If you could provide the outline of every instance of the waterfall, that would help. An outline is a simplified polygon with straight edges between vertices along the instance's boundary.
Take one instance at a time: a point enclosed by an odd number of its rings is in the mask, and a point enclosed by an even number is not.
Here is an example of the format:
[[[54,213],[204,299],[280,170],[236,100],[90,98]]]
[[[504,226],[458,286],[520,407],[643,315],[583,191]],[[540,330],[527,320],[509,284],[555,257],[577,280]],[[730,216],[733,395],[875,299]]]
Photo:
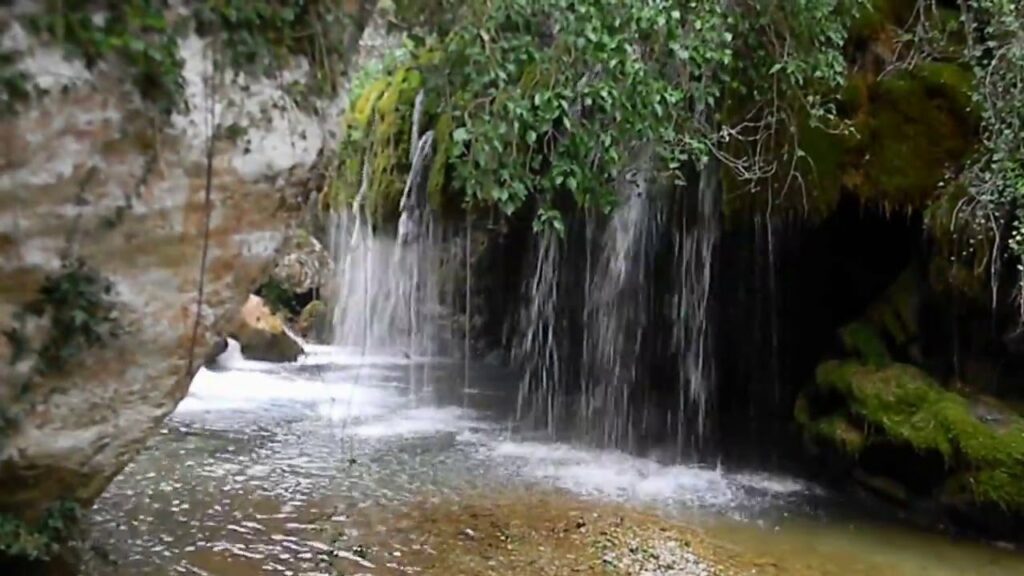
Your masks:
[[[400,215],[396,232],[374,225],[366,211],[366,197],[370,188],[372,153],[366,153],[359,192],[351,205],[332,215],[330,226],[330,247],[335,266],[335,275],[330,297],[334,305],[332,323],[332,340],[335,345],[369,350],[396,351],[411,356],[433,356],[445,353],[449,334],[447,314],[443,301],[442,271],[446,258],[446,244],[442,228],[429,206],[426,193],[430,166],[434,153],[434,131],[418,134],[422,122],[423,100],[422,93],[418,96],[412,132],[411,167],[400,203]]]
[[[631,400],[641,375],[643,333],[648,329],[652,295],[654,259],[662,229],[663,215],[651,185],[651,152],[649,148],[617,186],[620,201],[601,237],[595,270],[589,271],[585,320],[583,392],[581,396],[583,427],[591,438],[605,446],[628,446],[633,444],[632,436],[636,433],[635,411]]]
[[[677,433],[679,442],[698,449],[702,445],[708,424],[709,404],[712,398],[714,379],[711,312],[711,291],[715,250],[719,236],[718,203],[720,184],[719,165],[712,159],[701,170],[695,196],[688,196],[681,228],[675,233],[674,244],[675,269],[677,276],[675,282],[673,343],[678,356],[679,406]]]
[[[558,336],[561,251],[560,240],[552,230],[546,230],[535,243],[534,271],[529,283],[524,308],[519,312],[517,336],[513,349],[512,360],[524,369],[524,379],[519,389],[517,412],[520,419],[528,416],[552,434],[559,420],[564,397],[560,343]]]
[[[697,454],[704,445],[713,405],[715,375],[713,349],[713,279],[716,248],[719,240],[719,167],[713,161],[704,166],[691,186],[672,194],[656,185],[651,148],[643,148],[617,184],[618,205],[607,218],[585,213],[583,225],[571,225],[564,239],[549,230],[536,237],[530,254],[532,271],[525,284],[523,304],[518,314],[512,358],[524,371],[518,402],[520,415],[551,434],[571,431],[578,440],[593,445],[635,450],[662,442],[674,443],[678,453]]]

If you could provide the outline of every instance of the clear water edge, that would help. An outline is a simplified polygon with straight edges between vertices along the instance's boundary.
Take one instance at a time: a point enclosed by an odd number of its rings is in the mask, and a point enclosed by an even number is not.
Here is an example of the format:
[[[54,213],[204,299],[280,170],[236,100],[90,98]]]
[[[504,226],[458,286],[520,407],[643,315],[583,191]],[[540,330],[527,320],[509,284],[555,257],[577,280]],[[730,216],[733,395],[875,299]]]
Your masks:
[[[311,574],[323,567],[324,525],[333,526],[352,547],[361,542],[359,518],[367,509],[397,510],[421,499],[459,499],[462,495],[512,490],[560,490],[599,502],[619,502],[691,524],[752,554],[800,559],[810,568],[846,563],[850,574],[907,574],[966,574],[995,575],[1024,573],[1024,557],[989,545],[958,541],[838,511],[835,495],[800,479],[772,474],[666,464],[613,451],[601,451],[529,439],[509,425],[515,403],[515,377],[494,366],[472,365],[473,389],[463,389],[464,364],[441,359],[358,355],[332,347],[311,347],[311,354],[295,365],[277,366],[242,360],[232,348],[216,371],[204,370],[161,434],[100,498],[90,520],[96,541],[110,558],[92,569],[96,574]],[[378,522],[372,530],[387,532],[386,522]]]

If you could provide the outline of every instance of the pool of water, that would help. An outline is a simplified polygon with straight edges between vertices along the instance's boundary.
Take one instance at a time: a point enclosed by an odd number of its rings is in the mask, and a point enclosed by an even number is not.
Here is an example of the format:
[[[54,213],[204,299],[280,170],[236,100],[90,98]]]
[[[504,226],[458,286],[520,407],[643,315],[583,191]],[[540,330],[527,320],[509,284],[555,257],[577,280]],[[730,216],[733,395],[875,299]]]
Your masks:
[[[406,504],[428,500],[458,500],[460,495],[519,490],[558,491],[599,502],[612,502],[647,510],[693,525],[735,547],[766,558],[797,558],[808,574],[1024,574],[1024,556],[983,544],[959,542],[849,513],[835,495],[797,478],[753,471],[666,464],[621,453],[546,442],[512,429],[515,378],[498,367],[384,355],[366,356],[326,347],[317,347],[295,365],[272,365],[242,360],[232,348],[215,368],[199,373],[188,396],[145,451],[113,483],[92,512],[90,524],[99,553],[88,571],[98,574],[203,574],[233,576],[256,574],[334,574],[330,563],[338,554],[351,555],[354,568],[379,573],[363,565],[358,553],[361,535],[388,530],[388,509],[397,517]],[[347,553],[333,544],[345,538]]]

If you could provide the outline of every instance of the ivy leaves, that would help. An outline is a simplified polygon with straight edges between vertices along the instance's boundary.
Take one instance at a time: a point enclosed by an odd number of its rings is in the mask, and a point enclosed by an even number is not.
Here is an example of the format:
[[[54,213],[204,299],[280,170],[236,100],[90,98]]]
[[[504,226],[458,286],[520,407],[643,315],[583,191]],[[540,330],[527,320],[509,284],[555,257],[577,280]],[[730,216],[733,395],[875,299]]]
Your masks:
[[[32,560],[49,560],[72,535],[79,523],[82,509],[76,504],[66,501],[60,501],[47,509],[43,517],[36,525],[32,526],[10,515],[0,513],[0,559],[4,556]]]
[[[960,17],[968,35],[967,57],[978,81],[975,93],[975,103],[982,116],[982,147],[961,178],[975,200],[962,214],[975,220],[972,224],[986,230],[996,237],[1003,222],[1011,222],[1009,244],[1016,257],[1018,268],[1024,279],[1024,107],[1020,106],[1024,98],[1024,6],[1014,0],[981,0],[966,5]]]
[[[40,373],[58,373],[91,349],[102,345],[119,336],[121,331],[120,321],[112,298],[113,284],[106,278],[80,260],[73,259],[63,262],[60,273],[46,277],[37,297],[26,305],[19,313],[22,317],[33,317],[47,320],[49,324],[46,337],[39,350],[29,350],[30,344],[18,329],[8,330],[4,333],[15,352],[12,356],[12,362],[18,362],[27,354],[34,352],[38,357],[37,368]]]
[[[31,23],[36,32],[62,44],[74,55],[81,57],[89,67],[93,67],[108,59],[115,59],[125,66],[143,99],[153,104],[157,112],[165,117],[182,110],[184,105],[184,84],[181,74],[184,63],[178,51],[177,35],[163,13],[167,9],[166,0],[124,0],[110,3],[103,18],[96,17],[94,3],[81,0],[48,0],[47,9],[32,18]]]
[[[310,65],[307,86],[292,87],[298,95],[310,88],[316,96],[334,92],[350,51],[349,32],[361,12],[352,15],[346,7],[352,4],[344,0],[190,0],[184,4],[185,12],[176,12],[169,0],[46,0],[46,8],[28,19],[35,33],[64,46],[71,55],[81,58],[90,68],[112,60],[123,66],[144,100],[163,118],[184,110],[186,103],[182,73],[184,63],[179,51],[179,38],[194,24],[199,35],[209,37],[218,35],[229,66],[234,70],[270,77],[289,65],[293,57],[305,58]],[[0,88],[17,85],[0,75]]]

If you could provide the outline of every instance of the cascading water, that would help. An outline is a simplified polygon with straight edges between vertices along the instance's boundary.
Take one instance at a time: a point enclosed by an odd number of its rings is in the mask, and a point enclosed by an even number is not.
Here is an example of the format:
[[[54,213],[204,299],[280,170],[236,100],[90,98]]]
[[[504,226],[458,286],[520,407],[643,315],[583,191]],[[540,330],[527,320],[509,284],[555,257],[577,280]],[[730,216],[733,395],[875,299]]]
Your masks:
[[[633,436],[637,431],[631,399],[634,386],[638,382],[644,330],[648,329],[654,259],[664,218],[656,196],[651,188],[650,152],[646,151],[634,169],[629,170],[618,187],[620,202],[602,236],[596,266],[589,278],[585,314],[583,395],[581,395],[583,426],[589,436],[608,446],[634,445]]]
[[[700,449],[708,423],[708,412],[714,384],[714,374],[710,312],[712,279],[715,250],[719,235],[718,223],[720,179],[718,163],[712,160],[702,168],[696,193],[684,211],[683,224],[675,234],[674,243],[675,270],[678,275],[675,282],[673,343],[678,355],[679,400],[678,439],[696,449]]]
[[[561,251],[560,238],[550,230],[543,233],[537,241],[534,272],[530,280],[525,305],[519,316],[519,325],[512,355],[513,361],[522,367],[525,374],[519,390],[517,414],[520,419],[527,416],[553,434],[560,417],[562,403],[564,398],[560,343],[557,332],[558,322]]]
[[[330,244],[335,267],[335,277],[332,289],[333,312],[332,339],[335,345],[364,349],[399,351],[410,356],[433,356],[445,353],[448,334],[441,271],[445,263],[447,248],[442,228],[428,206],[426,191],[430,164],[434,154],[434,131],[419,134],[423,109],[422,93],[417,99],[413,124],[410,171],[400,204],[400,216],[396,233],[377,228],[366,213],[366,196],[370,187],[372,152],[365,157],[360,189],[351,207],[332,215]]]
[[[695,185],[676,194],[656,187],[650,151],[639,154],[618,185],[619,205],[604,223],[587,215],[584,234],[571,230],[564,239],[548,231],[535,240],[532,274],[526,286],[513,357],[525,372],[519,400],[520,412],[551,433],[573,431],[576,438],[594,445],[632,450],[641,449],[650,441],[675,443],[678,452],[699,453],[709,426],[715,374],[712,347],[712,283],[719,232],[719,166],[712,162],[702,169]],[[586,250],[585,266],[573,255]],[[665,402],[677,398],[675,407]],[[671,378],[676,387],[664,385]]]

